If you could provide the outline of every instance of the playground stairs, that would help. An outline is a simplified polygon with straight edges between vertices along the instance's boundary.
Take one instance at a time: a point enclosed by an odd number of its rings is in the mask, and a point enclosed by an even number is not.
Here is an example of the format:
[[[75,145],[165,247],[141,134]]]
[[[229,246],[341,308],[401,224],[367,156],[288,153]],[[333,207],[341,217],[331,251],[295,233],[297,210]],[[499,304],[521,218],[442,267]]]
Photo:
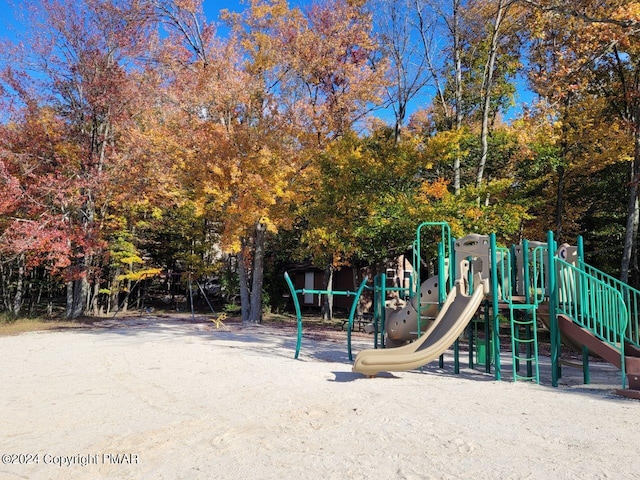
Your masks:
[[[626,375],[628,388],[622,389],[617,389],[616,393],[622,396],[635,399],[640,399],[640,348],[625,341],[624,351],[621,356],[621,349],[619,344],[611,344],[603,341],[598,338],[590,331],[578,325],[569,317],[565,315],[558,315],[558,326],[561,333],[565,336],[573,339],[586,347],[595,354],[618,368],[623,369]]]

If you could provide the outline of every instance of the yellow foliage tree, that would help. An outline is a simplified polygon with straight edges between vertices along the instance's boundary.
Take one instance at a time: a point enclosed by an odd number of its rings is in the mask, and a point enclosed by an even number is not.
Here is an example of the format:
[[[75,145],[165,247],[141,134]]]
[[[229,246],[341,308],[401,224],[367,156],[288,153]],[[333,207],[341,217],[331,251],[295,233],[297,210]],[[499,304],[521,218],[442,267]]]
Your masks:
[[[640,160],[640,86],[638,82],[640,51],[639,43],[640,2],[624,0],[608,2],[577,1],[569,3],[553,0],[525,1],[531,7],[532,47],[531,59],[536,68],[532,70],[531,79],[535,89],[549,104],[558,106],[556,116],[563,133],[563,142],[570,139],[565,135],[569,126],[580,122],[588,128],[589,136],[582,137],[587,145],[594,145],[597,153],[607,142],[607,138],[616,133],[621,142],[627,142],[627,151],[631,152],[628,177],[620,187],[628,190],[627,220],[620,275],[623,280],[627,280],[631,271],[640,279],[635,240],[638,229]],[[615,147],[610,158],[620,160],[628,158],[627,154],[617,155]],[[614,127],[610,130],[600,122],[601,115]],[[597,135],[602,135],[601,147],[592,140]]]
[[[165,48],[172,79],[168,94],[175,104],[171,111],[172,135],[178,145],[182,180],[198,206],[200,214],[220,223],[222,245],[227,251],[237,254],[243,322],[260,322],[262,310],[263,263],[267,234],[292,223],[292,207],[306,198],[317,154],[362,116],[376,98],[382,73],[373,70],[367,60],[373,49],[369,19],[355,3],[343,1],[314,4],[305,11],[290,7],[285,0],[252,1],[243,13],[223,13],[223,18],[231,28],[230,39],[223,41],[216,37],[212,28],[202,26],[175,30],[182,38],[182,51],[176,47],[178,38],[171,35]],[[184,41],[184,30],[201,32],[197,42]],[[174,9],[169,12],[175,18],[190,18]],[[198,19],[199,6],[190,6]]]

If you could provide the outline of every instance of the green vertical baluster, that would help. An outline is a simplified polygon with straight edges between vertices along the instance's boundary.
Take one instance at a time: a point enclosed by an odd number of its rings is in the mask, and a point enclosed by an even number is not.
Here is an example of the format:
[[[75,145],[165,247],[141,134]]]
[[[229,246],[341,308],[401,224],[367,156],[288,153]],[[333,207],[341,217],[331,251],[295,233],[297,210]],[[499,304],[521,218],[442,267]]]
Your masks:
[[[529,268],[529,249],[528,242],[525,238],[522,243],[523,251],[523,270],[525,297],[525,301],[527,305],[532,304],[531,293],[530,275]],[[529,341],[526,343],[527,369],[527,376],[531,379],[533,375],[532,366],[532,348],[531,340],[533,335],[531,323],[527,322],[526,327],[526,337]],[[525,312],[527,320],[532,320],[533,313],[528,309]],[[533,328],[537,328],[534,323]]]
[[[348,357],[351,362],[353,360],[352,353],[352,340],[351,335],[352,333],[355,314],[357,310],[357,306],[362,293],[366,286],[369,278],[365,276],[360,286],[356,292],[355,291],[354,297],[350,311],[348,325],[347,337],[348,345]]]
[[[373,293],[374,323],[375,327],[374,334],[374,349],[378,349],[379,345],[379,339],[381,327],[380,300],[379,278],[379,274],[374,276],[373,287]]]
[[[558,346],[559,340],[558,323],[556,313],[557,298],[556,271],[554,240],[552,231],[548,231],[547,238],[548,251],[549,299],[550,323],[551,358],[552,380],[552,386],[557,387],[559,375],[559,357],[558,359],[559,350]]]
[[[439,274],[438,289],[438,301],[439,305],[438,308],[440,312],[440,308],[441,309],[447,295],[445,282],[443,282],[444,275],[440,277],[440,272],[445,272],[445,245],[444,240],[443,242],[439,242],[437,247],[438,251],[438,270]],[[444,355],[440,355],[439,360],[439,368],[444,368]],[[449,284],[451,284],[451,273],[449,273]],[[454,258],[450,258],[450,266],[452,263]],[[452,252],[451,247],[449,244],[450,252]]]
[[[585,306],[588,305],[589,298],[586,279],[581,276],[577,276],[577,281],[581,282],[577,287],[577,296],[576,300],[577,304],[577,309],[581,318],[585,318]],[[585,272],[584,249],[583,239],[582,236],[578,236],[577,241],[577,267],[581,272]],[[583,379],[585,384],[590,384],[588,353],[588,349],[584,346],[582,346],[582,357]]]
[[[499,335],[499,330],[498,285],[497,265],[496,256],[496,237],[494,232],[490,236],[490,253],[491,275],[491,281],[492,309],[493,320],[492,325],[493,331],[495,374],[495,380],[501,380],[500,350]],[[489,352],[488,343],[487,341],[487,353]]]
[[[381,306],[381,336],[380,343],[382,348],[385,348],[386,320],[386,280],[386,273],[380,273],[381,291],[380,300]]]

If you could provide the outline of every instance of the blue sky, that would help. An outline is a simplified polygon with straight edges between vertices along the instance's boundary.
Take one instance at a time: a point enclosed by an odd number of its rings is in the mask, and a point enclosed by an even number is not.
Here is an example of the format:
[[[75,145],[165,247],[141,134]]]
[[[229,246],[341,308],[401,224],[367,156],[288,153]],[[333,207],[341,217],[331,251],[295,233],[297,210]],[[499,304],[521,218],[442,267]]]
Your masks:
[[[13,29],[21,29],[22,27],[15,18],[13,5],[29,4],[32,0],[0,0],[0,39],[4,37],[13,38]],[[217,21],[220,9],[228,9],[234,11],[240,11],[246,7],[241,0],[204,0],[204,11],[206,16],[209,21]],[[508,113],[507,118],[512,118],[522,112],[522,103],[530,103],[533,99],[532,93],[527,90],[525,80],[519,79],[517,86],[518,90],[516,97],[516,106]],[[429,101],[429,94],[425,92],[424,96],[411,104],[413,108],[422,106]],[[391,112],[385,112],[379,111],[377,115],[387,120],[391,120],[393,116]],[[297,5],[308,3],[310,0],[290,0],[290,4]]]
[[[0,37],[4,37],[9,34],[13,28],[20,28],[13,13],[14,9],[13,4],[22,5],[20,4],[30,3],[30,0],[0,0]],[[205,14],[209,20],[217,20],[220,9],[228,9],[234,11],[240,11],[244,8],[240,0],[229,0],[225,1],[217,0],[204,0],[204,6]],[[299,2],[291,2],[294,4]]]
[[[12,9],[9,4],[6,0],[0,0],[0,36],[5,37],[8,33],[10,25],[14,24],[14,18],[13,14]]]

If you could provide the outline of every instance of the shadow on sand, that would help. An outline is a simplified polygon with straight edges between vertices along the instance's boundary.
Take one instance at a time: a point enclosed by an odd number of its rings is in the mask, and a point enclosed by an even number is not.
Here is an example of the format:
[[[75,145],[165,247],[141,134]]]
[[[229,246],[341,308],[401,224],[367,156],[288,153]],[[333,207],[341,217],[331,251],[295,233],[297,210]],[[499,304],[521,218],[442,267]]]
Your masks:
[[[212,341],[212,348],[241,349],[245,352],[264,356],[294,359],[297,337],[296,325],[259,325],[247,327],[237,323],[230,324],[224,329],[217,329],[209,317],[173,316],[166,315],[116,318],[93,322],[90,327],[69,330],[73,333],[100,335],[108,333],[128,337],[147,335],[156,340],[179,338],[196,338]],[[607,363],[591,363],[591,385],[583,384],[581,370],[564,368],[558,389],[550,386],[550,366],[547,358],[540,358],[540,387],[550,388],[563,393],[584,395],[610,401],[633,401],[614,394],[615,389],[620,388],[620,371]],[[346,335],[342,338],[325,339],[321,336],[314,335],[310,338],[303,336],[299,361],[316,361],[329,363],[352,364],[348,357],[346,341]],[[459,374],[454,373],[453,356],[447,352],[443,369],[435,362],[409,373],[421,375],[435,375],[481,382],[495,381],[494,373],[489,374],[480,369],[464,368],[462,360]],[[347,383],[362,379],[368,380],[366,376],[355,372],[332,371],[334,377],[330,382]],[[502,381],[509,382],[513,379],[510,355],[505,355],[502,365]],[[375,378],[399,380],[403,378],[388,372],[381,372]],[[361,340],[354,345],[354,359],[357,351],[372,347]],[[461,359],[466,354],[461,351]]]

